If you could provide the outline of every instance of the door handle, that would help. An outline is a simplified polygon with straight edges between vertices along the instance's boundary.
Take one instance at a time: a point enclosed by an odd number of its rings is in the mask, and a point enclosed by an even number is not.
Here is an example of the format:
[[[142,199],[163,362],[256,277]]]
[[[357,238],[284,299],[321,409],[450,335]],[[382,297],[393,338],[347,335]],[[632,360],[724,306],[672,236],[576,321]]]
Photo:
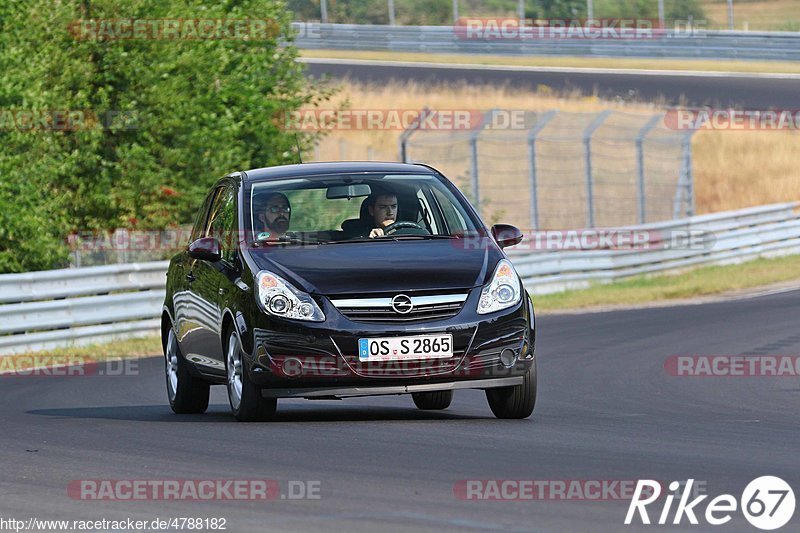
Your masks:
[[[196,278],[191,271],[186,275],[186,279],[191,283],[195,281],[196,279]]]

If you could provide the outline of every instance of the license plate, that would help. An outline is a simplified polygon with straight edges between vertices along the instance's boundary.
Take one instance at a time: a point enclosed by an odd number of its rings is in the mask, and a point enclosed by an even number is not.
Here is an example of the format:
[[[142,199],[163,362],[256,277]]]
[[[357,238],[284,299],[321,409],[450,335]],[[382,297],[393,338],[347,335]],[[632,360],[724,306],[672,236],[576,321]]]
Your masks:
[[[406,360],[433,359],[452,357],[453,351],[452,334],[440,334],[438,335],[428,335],[401,337],[375,338],[365,338],[359,339],[359,361],[383,361]]]

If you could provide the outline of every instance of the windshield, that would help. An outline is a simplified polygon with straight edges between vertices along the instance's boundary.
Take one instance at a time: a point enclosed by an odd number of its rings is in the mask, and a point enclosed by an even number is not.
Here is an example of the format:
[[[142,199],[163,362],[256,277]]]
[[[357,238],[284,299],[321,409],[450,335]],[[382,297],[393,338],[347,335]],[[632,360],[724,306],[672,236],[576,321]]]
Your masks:
[[[246,200],[245,213],[252,242],[268,244],[287,243],[307,243],[312,244],[380,240],[458,238],[476,231],[478,223],[456,194],[438,177],[432,175],[345,174],[286,179],[253,183],[245,195]]]

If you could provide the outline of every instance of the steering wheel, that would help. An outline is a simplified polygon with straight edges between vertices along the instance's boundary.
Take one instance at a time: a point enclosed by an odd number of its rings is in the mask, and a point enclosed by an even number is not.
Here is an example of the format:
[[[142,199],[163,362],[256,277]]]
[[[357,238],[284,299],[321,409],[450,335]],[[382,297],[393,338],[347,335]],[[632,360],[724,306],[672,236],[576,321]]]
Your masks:
[[[384,228],[384,234],[388,234],[393,233],[398,230],[405,229],[410,229],[425,230],[419,224],[411,221],[397,221],[389,225]]]

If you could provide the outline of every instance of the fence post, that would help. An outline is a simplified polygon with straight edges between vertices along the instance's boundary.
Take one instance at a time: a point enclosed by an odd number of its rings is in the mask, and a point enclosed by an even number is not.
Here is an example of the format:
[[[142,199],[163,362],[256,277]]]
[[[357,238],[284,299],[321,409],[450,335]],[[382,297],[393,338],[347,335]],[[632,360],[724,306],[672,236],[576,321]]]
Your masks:
[[[471,186],[474,205],[480,215],[482,211],[480,201],[480,189],[478,165],[479,161],[478,157],[477,144],[480,134],[492,119],[496,111],[495,109],[491,109],[483,115],[482,120],[478,127],[470,133],[470,139],[469,137],[471,156]]]
[[[638,201],[639,205],[638,216],[638,223],[643,225],[646,221],[645,179],[643,143],[646,136],[655,126],[664,115],[654,115],[639,132],[635,140],[636,146],[638,184]]]
[[[691,145],[691,140],[695,130],[690,130],[685,136],[683,140],[683,157],[685,158],[686,170],[686,183],[687,205],[687,209],[686,216],[693,216],[695,213],[695,197],[694,186],[693,165]]]
[[[421,125],[431,111],[426,106],[421,112],[418,119],[406,128],[400,136],[399,141],[399,160],[404,163],[408,163],[407,144],[408,141],[415,130],[420,129]]]
[[[556,110],[550,110],[541,116],[541,118],[529,132],[527,138],[528,146],[529,171],[531,202],[530,211],[531,229],[539,229],[538,192],[536,158],[536,137],[555,116],[559,112]]]
[[[611,113],[611,110],[604,110],[589,124],[584,132],[583,140],[584,148],[585,169],[587,204],[587,227],[592,228],[595,226],[594,217],[594,205],[593,188],[592,169],[591,146],[591,138],[594,133]]]
[[[685,207],[685,216],[692,216],[694,213],[694,194],[692,164],[691,147],[692,130],[683,136],[681,144],[682,150],[680,172],[673,203],[673,218],[680,218],[682,214],[682,207]]]

